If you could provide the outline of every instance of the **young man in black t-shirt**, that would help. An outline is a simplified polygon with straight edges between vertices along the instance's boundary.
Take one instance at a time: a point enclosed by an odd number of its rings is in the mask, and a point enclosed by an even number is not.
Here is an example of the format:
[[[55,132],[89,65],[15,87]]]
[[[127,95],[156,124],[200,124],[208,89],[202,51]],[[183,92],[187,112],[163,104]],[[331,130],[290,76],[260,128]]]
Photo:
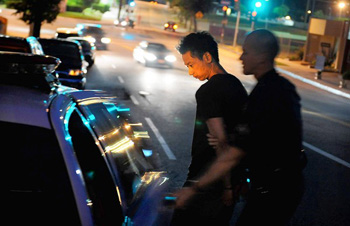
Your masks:
[[[197,104],[196,115],[192,146],[192,159],[184,189],[189,186],[201,176],[223,148],[215,149],[208,144],[207,137],[207,133],[214,134],[223,143],[227,143],[228,137],[233,133],[234,129],[241,117],[242,110],[247,99],[247,93],[240,81],[234,76],[226,72],[219,62],[218,51],[218,47],[213,37],[208,32],[200,32],[190,34],[183,39],[178,47],[179,52],[181,53],[184,64],[188,67],[188,71],[193,77],[202,81],[207,81],[196,91],[196,100]],[[176,209],[173,219],[172,225],[228,225],[231,217],[234,204],[233,195],[233,189],[235,184],[232,180],[235,173],[231,173],[222,180],[208,187],[196,195],[184,208]]]

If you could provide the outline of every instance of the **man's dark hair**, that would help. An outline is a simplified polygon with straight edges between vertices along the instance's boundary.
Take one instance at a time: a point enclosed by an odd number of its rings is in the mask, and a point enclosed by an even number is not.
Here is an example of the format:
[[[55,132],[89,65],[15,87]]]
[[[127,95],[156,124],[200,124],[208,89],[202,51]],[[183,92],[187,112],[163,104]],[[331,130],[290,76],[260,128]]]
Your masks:
[[[206,52],[210,53],[214,60],[218,63],[219,63],[218,48],[217,42],[215,40],[208,32],[204,31],[203,31],[201,32],[192,33],[186,36],[181,40],[179,45],[177,46],[177,50],[181,53],[179,54],[184,54],[189,51],[190,51],[192,57],[196,57],[202,60],[203,56]]]

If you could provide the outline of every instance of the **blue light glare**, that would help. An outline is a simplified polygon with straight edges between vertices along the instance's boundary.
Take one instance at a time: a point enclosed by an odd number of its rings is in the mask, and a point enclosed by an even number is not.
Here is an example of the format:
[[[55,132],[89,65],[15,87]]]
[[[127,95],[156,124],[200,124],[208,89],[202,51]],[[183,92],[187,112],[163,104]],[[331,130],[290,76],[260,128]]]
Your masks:
[[[142,149],[143,152],[146,157],[148,157],[152,156],[153,152],[152,150],[144,149]]]
[[[96,119],[94,115],[92,114],[91,114],[88,116],[89,120],[94,121]]]

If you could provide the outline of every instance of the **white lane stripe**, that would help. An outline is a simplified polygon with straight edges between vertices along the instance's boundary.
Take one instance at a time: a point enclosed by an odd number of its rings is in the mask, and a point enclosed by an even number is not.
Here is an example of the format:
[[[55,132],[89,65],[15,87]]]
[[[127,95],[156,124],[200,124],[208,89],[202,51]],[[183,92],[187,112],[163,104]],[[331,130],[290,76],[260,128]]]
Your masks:
[[[148,124],[156,136],[163,149],[164,149],[165,153],[170,160],[176,160],[176,158],[172,151],[171,150],[162,136],[157,128],[154,124],[152,120],[150,118],[146,117],[145,119]]]
[[[124,84],[124,81],[122,77],[120,76],[117,77],[120,83]]]
[[[337,95],[350,99],[350,94],[346,93],[336,89],[329,87],[325,85],[323,85],[317,82],[305,78],[293,73],[280,68],[277,68],[278,71],[289,76],[299,80],[305,83],[309,84],[326,91],[334,94]]]
[[[305,147],[317,153],[334,161],[348,168],[350,168],[350,163],[343,160],[337,157],[322,150],[312,145],[305,142],[303,142],[304,147]]]
[[[132,95],[130,95],[130,98],[135,105],[139,105],[139,103],[136,98]]]

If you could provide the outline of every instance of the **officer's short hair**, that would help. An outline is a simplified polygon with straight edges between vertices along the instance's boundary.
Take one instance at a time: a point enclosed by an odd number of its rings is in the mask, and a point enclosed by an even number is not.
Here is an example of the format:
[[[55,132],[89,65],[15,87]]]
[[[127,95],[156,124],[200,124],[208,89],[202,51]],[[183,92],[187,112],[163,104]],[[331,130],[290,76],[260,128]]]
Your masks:
[[[278,39],[276,37],[273,33],[265,29],[260,29],[253,31],[248,34],[247,39],[252,38],[254,38],[254,42],[249,43],[254,46],[254,48],[257,53],[266,54],[269,58],[269,60],[274,61],[275,58],[278,54],[280,50]]]
[[[217,43],[215,40],[208,32],[204,31],[200,32],[192,33],[186,36],[181,40],[179,45],[177,46],[177,50],[181,53],[179,54],[184,54],[189,51],[190,51],[192,57],[196,57],[202,60],[203,59],[203,55],[207,52],[209,52],[213,58],[219,64],[218,47]]]

